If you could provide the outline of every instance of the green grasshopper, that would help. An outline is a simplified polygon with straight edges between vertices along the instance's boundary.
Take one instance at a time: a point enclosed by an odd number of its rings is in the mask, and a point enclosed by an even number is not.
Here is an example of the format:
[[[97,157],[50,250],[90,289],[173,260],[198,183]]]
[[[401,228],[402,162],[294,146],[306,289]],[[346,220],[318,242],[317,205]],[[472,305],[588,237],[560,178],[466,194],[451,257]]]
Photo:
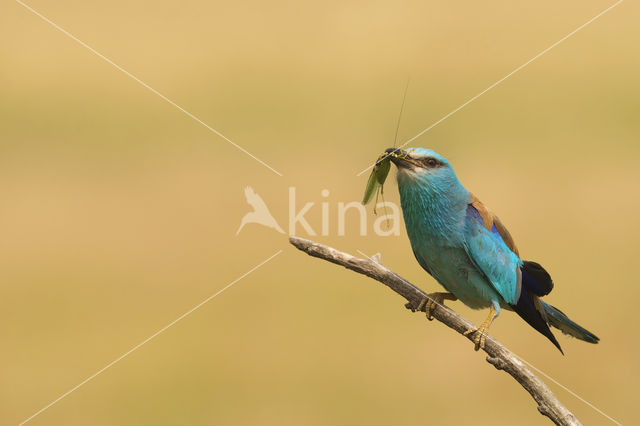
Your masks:
[[[369,203],[373,197],[374,191],[376,195],[376,200],[374,206],[374,213],[377,214],[376,207],[379,195],[384,203],[384,197],[383,190],[386,179],[390,170],[391,157],[398,158],[408,159],[403,151],[399,151],[397,152],[383,153],[378,158],[373,168],[368,180],[363,199],[362,204],[365,205]]]
[[[381,195],[384,203],[383,187],[390,170],[390,158],[392,154],[383,153],[378,158],[373,168],[368,180],[363,199],[362,204],[365,205],[369,203],[373,197],[375,191],[376,199],[374,206],[374,213],[377,214],[376,207],[379,195]]]

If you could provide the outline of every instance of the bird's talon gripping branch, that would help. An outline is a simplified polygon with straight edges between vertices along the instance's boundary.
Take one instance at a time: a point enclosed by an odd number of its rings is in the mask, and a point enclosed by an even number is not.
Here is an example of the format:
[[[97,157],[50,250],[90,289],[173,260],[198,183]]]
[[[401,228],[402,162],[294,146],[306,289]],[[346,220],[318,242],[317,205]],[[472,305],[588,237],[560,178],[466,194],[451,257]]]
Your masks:
[[[468,330],[463,333],[463,335],[467,336],[473,333],[477,333],[479,330],[478,326]],[[474,348],[476,351],[479,350],[479,342],[477,336],[474,339],[475,346]]]
[[[425,296],[421,301],[416,309],[418,311],[422,311],[424,307],[424,311],[429,322],[433,320],[432,312],[435,305],[439,305],[444,306],[444,300],[450,300],[454,301],[458,298],[451,293],[443,292],[433,292],[435,293],[430,293]]]
[[[448,292],[434,292],[427,295],[429,299],[426,305],[425,309],[426,315],[428,320],[433,320],[432,311],[435,305],[444,306],[444,300],[456,301],[457,297],[453,294]]]
[[[473,340],[474,342],[474,350],[477,351],[480,349],[484,349],[485,340],[486,334],[486,330],[477,327],[473,327],[475,328],[468,330],[462,334],[466,335],[465,336],[473,333],[477,333],[476,334]]]
[[[484,349],[486,340],[486,336],[488,335],[488,330],[493,321],[498,315],[497,311],[493,305],[492,305],[490,309],[489,315],[485,321],[478,327],[475,327],[464,332],[463,335],[467,336],[475,332],[475,336],[473,340],[475,345],[474,349],[477,351],[480,349]]]
[[[442,304],[438,302],[437,302],[432,298],[430,298],[427,302],[425,309],[426,318],[430,321],[434,320],[433,319],[432,312],[434,305],[438,304]]]

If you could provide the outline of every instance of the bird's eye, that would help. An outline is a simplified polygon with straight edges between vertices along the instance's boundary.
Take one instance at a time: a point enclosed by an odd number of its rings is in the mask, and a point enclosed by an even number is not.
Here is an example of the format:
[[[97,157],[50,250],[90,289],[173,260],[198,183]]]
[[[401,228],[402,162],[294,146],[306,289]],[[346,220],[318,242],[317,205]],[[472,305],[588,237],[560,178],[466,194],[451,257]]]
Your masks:
[[[426,161],[427,166],[430,167],[436,167],[438,163],[437,160],[436,160],[432,158],[428,158]]]

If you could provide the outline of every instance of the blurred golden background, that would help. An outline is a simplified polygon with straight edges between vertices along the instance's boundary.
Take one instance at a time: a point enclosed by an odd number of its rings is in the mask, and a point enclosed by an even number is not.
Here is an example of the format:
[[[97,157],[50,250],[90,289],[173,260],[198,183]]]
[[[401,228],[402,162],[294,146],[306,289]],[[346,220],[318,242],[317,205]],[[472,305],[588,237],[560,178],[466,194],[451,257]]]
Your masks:
[[[282,173],[280,178],[17,3],[9,1],[0,5],[0,191],[3,200],[0,209],[0,423],[16,425],[280,249],[285,252],[29,422],[34,425],[232,425],[545,424],[529,395],[504,373],[496,372],[468,342],[442,325],[406,312],[401,299],[373,281],[296,251],[279,232],[252,224],[234,235],[248,207],[242,190],[249,184],[261,195],[282,227],[287,226],[289,186],[296,186],[297,203],[316,202],[306,219],[320,232],[320,201],[330,202],[330,235],[311,237],[349,252],[381,253],[383,262],[429,292],[440,288],[415,262],[403,227],[399,237],[359,236],[355,215],[344,237],[336,236],[336,203],[360,200],[368,175],[354,176],[391,144],[405,81],[411,76],[399,141],[410,138],[600,12],[611,2],[459,2],[437,1],[222,2],[114,1],[106,3],[34,0],[28,4]],[[640,60],[637,4],[626,1],[411,144],[434,149],[450,159],[463,183],[499,214],[514,235],[524,257],[541,262],[551,273],[557,286],[547,299],[603,339],[594,346],[558,335],[566,357],[513,313],[505,312],[490,331],[508,347],[625,425],[640,422],[636,407],[640,349],[635,321],[640,288],[635,267],[638,257]],[[552,391],[586,424],[609,424],[605,418],[552,383]],[[471,320],[479,323],[487,314],[448,303]],[[399,202],[393,177],[386,187],[387,200]],[[375,217],[368,207],[369,230]]]

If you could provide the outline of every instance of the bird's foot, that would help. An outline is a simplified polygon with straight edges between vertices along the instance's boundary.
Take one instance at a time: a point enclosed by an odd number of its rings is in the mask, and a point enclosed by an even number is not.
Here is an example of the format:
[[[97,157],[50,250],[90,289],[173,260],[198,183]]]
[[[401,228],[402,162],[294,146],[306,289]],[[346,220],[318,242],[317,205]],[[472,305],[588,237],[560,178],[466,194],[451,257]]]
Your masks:
[[[486,338],[488,334],[488,330],[493,321],[497,315],[496,310],[493,306],[491,306],[488,318],[478,327],[475,327],[464,332],[463,335],[467,336],[473,333],[476,333],[473,340],[475,345],[474,349],[477,351],[480,349],[484,350]]]
[[[457,297],[451,293],[445,292],[436,292],[428,294],[423,298],[418,306],[417,310],[420,311],[425,310],[426,316],[429,321],[433,320],[432,312],[435,305],[440,305],[444,306],[444,300],[450,300],[454,301],[457,300]]]
[[[481,327],[475,327],[470,329],[463,333],[466,336],[473,333],[476,333],[473,340],[475,345],[474,348],[476,352],[480,349],[484,349],[487,331],[487,327],[479,326]]]

